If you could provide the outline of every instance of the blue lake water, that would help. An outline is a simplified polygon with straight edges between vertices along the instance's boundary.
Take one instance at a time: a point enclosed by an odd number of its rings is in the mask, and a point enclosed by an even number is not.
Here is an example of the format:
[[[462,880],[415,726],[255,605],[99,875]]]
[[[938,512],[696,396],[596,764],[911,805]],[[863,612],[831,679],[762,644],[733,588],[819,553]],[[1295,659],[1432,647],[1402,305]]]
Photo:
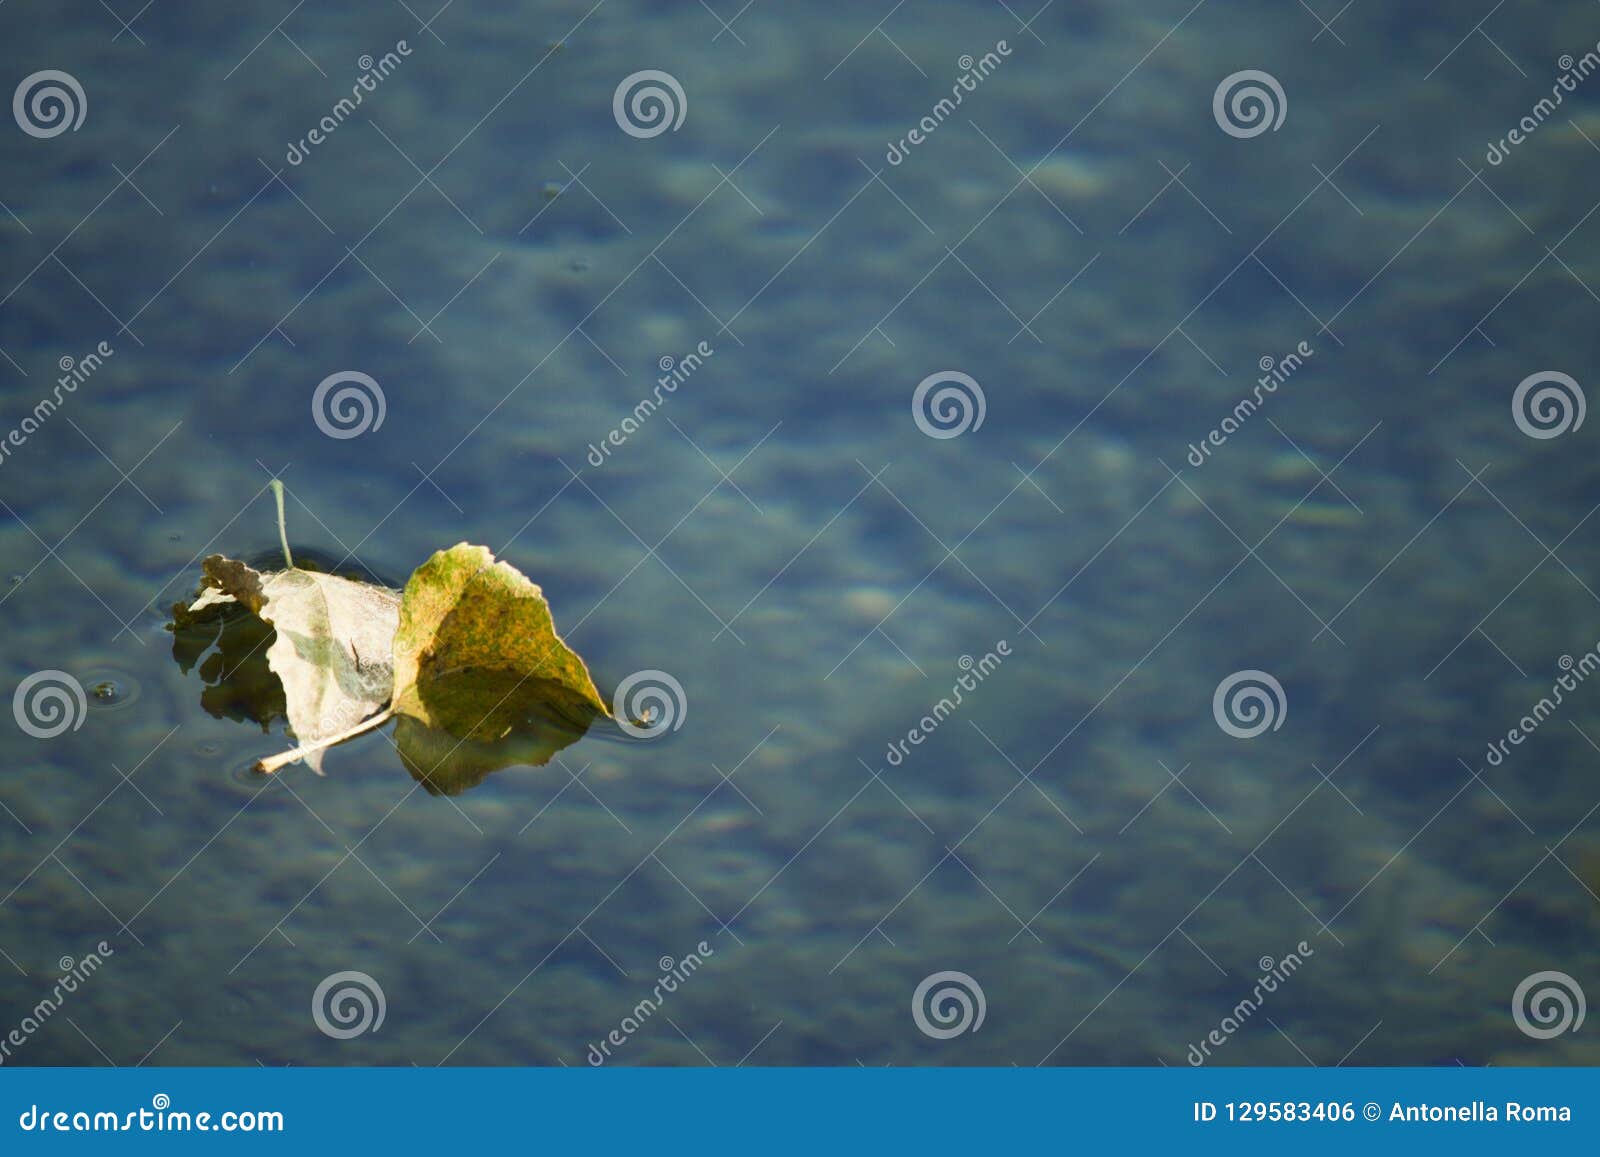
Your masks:
[[[1600,332],[1600,12],[1590,5],[1164,3],[669,4],[644,2],[134,6],[11,0],[0,12],[12,117],[0,124],[0,686],[0,1027],[6,1064],[769,1065],[1595,1064],[1600,1053],[1579,1018],[1600,985],[1600,458],[1587,408]],[[278,550],[271,478],[284,481],[290,545],[397,585],[436,549],[477,542],[533,578],[600,688],[660,686],[675,726],[644,741],[597,735],[452,797],[422,791],[381,732],[265,779],[248,767],[290,740],[202,705],[206,674],[174,662],[170,606],[195,594],[206,554],[265,559]]]

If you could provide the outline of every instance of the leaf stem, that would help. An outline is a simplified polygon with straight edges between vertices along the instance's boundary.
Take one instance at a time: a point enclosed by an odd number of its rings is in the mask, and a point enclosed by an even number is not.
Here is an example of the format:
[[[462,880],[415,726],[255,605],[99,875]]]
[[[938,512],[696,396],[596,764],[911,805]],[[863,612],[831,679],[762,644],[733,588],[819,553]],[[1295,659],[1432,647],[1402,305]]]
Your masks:
[[[253,768],[257,773],[270,774],[313,753],[343,742],[385,724],[396,712],[391,705],[346,731],[299,746],[291,750],[258,760]]]
[[[276,501],[277,521],[281,544],[287,568],[296,569],[288,544],[286,530],[284,488],[281,480],[274,478],[269,482],[269,486],[273,493]]]

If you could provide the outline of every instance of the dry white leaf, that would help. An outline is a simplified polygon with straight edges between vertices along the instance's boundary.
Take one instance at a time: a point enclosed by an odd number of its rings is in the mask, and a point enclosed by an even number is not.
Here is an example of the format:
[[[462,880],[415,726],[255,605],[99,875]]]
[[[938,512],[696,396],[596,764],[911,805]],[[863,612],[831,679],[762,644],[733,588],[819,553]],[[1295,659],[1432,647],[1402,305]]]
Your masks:
[[[393,690],[392,646],[399,619],[400,593],[383,587],[300,569],[261,574],[241,562],[213,557],[206,560],[207,582],[252,610],[275,628],[275,639],[267,651],[268,665],[284,687],[290,732],[301,746],[347,731],[387,705]],[[306,753],[304,761],[320,774],[323,750]]]

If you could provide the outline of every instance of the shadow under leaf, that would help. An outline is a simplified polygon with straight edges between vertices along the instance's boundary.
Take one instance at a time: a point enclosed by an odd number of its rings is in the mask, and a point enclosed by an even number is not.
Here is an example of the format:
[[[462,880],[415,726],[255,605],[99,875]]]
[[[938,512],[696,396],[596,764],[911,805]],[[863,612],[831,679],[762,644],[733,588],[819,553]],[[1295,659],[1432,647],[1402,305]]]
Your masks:
[[[398,715],[394,739],[408,772],[432,794],[455,795],[476,785],[493,772],[509,766],[541,766],[587,733],[596,713],[564,695],[555,695],[544,680],[521,677],[510,671],[476,668],[432,675],[417,686],[433,718],[447,721],[447,727],[431,727],[410,716]]]
[[[212,605],[190,615],[187,602],[173,607],[173,622],[168,626],[173,635],[172,658],[186,675],[197,666],[204,687],[199,698],[202,708],[213,717],[257,723],[265,733],[276,722],[287,718],[286,698],[282,684],[267,663],[267,652],[276,634],[272,627],[240,606]]]

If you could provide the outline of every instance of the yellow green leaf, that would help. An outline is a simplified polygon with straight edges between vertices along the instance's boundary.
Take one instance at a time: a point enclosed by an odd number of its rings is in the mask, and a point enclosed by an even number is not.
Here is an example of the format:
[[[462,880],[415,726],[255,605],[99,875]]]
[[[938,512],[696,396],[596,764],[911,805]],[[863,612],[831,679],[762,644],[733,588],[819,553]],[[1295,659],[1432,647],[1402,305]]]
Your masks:
[[[436,553],[414,571],[403,592],[393,648],[394,682],[393,710],[464,741],[493,742],[510,734],[532,716],[555,716],[580,733],[597,716],[610,717],[584,662],[559,637],[541,589],[510,564],[496,560],[487,548],[463,543]]]

